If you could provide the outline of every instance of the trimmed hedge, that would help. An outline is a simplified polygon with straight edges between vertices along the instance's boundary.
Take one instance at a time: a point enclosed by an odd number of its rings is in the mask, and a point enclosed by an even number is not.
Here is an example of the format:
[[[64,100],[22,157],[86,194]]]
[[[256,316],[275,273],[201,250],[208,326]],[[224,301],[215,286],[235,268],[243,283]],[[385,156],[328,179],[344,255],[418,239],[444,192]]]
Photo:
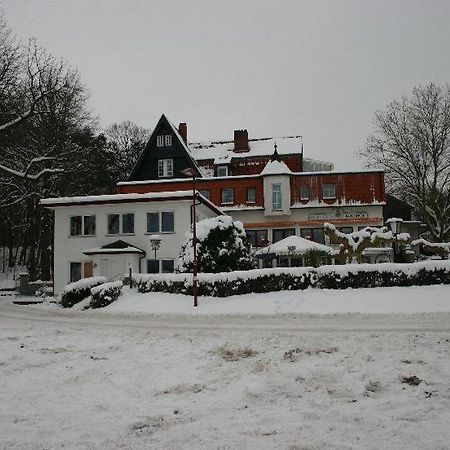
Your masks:
[[[114,281],[105,283],[91,289],[91,295],[92,297],[90,303],[90,308],[101,308],[109,305],[115,301],[122,293],[123,281]]]
[[[65,288],[62,293],[60,302],[63,307],[67,308],[71,307],[80,302],[91,295],[91,288],[97,286],[106,282],[108,278],[101,276],[94,277],[84,278],[78,281],[68,284]]]
[[[199,274],[198,279],[199,295],[219,297],[251,293],[259,293],[284,290],[300,290],[310,288],[335,289],[386,287],[441,284],[450,284],[450,261],[426,261],[408,264],[352,264],[341,266],[331,266],[292,268],[262,269],[214,274]],[[151,275],[138,274],[133,277],[137,284],[139,292],[165,292],[192,295],[192,274],[159,274]]]

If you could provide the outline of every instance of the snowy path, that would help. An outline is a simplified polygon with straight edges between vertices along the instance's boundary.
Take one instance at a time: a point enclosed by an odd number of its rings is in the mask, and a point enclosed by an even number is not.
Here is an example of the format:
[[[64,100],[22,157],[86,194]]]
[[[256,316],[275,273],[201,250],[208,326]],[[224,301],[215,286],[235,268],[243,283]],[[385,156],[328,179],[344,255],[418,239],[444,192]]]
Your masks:
[[[0,449],[70,449],[272,449],[447,449],[450,441],[450,313],[305,315],[299,314],[267,315],[158,315],[65,311],[50,307],[14,305],[1,301],[0,309]],[[414,376],[423,381],[417,386],[402,383],[402,377]]]

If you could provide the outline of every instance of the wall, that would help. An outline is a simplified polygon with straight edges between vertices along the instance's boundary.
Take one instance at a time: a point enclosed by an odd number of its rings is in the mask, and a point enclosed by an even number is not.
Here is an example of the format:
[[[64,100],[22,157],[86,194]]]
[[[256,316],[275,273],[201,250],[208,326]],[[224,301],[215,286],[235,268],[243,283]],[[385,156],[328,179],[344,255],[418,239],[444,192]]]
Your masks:
[[[154,233],[146,233],[146,212],[174,211],[175,233],[159,233],[162,238],[161,246],[157,253],[157,259],[174,259],[178,257],[185,234],[189,229],[191,224],[191,200],[177,201],[168,201],[141,203],[123,203],[100,205],[64,206],[55,208],[54,265],[55,293],[59,293],[69,281],[69,262],[77,262],[94,261],[94,256],[83,255],[83,250],[100,247],[120,239],[147,252],[147,256],[142,261],[141,271],[146,272],[146,258],[154,259],[154,254],[149,239],[149,235]],[[107,235],[107,214],[114,214],[135,213],[135,233],[131,235],[127,234]],[[96,236],[70,236],[70,217],[79,215],[96,215]],[[198,220],[216,215],[211,210],[200,204],[197,210]],[[134,255],[127,255],[128,260],[127,264],[131,265],[134,271],[138,271],[138,258]],[[97,268],[94,268],[94,275],[98,274],[100,259],[104,257],[95,255]]]

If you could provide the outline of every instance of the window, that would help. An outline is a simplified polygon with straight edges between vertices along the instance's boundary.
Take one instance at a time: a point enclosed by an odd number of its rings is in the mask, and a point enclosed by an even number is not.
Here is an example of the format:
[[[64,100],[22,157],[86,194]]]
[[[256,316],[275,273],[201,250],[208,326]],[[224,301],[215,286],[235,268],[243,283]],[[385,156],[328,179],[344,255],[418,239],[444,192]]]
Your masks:
[[[252,187],[248,188],[247,189],[247,203],[255,203],[256,201],[256,188]]]
[[[174,213],[172,212],[162,212],[161,215],[161,232],[174,232]]]
[[[223,177],[228,176],[228,166],[224,165],[217,167],[217,176],[219,177]]]
[[[267,245],[268,241],[268,230],[248,230],[247,229],[246,234],[251,244],[255,247],[261,247]]]
[[[161,232],[165,233],[174,232],[174,212],[154,212],[150,213],[147,213],[147,233],[157,233]]]
[[[291,228],[289,229],[274,229],[273,232],[273,243],[277,242],[289,236],[295,235],[295,229]]]
[[[210,190],[202,189],[204,190],[199,190],[199,193],[209,200],[210,198]]]
[[[74,216],[70,217],[70,236],[91,236],[95,235],[96,231],[96,218],[94,214],[89,216]]]
[[[334,184],[324,184],[322,187],[322,193],[323,199],[335,199],[336,197],[336,185]]]
[[[282,199],[281,184],[272,184],[272,210],[274,211],[281,210],[282,208]]]
[[[80,280],[82,277],[81,271],[82,267],[81,262],[70,262],[70,268],[69,281],[72,282]]]
[[[173,273],[174,271],[174,260],[170,259],[166,259],[168,260],[163,260],[161,261],[162,269],[162,273]]]
[[[232,188],[223,188],[221,192],[221,203],[224,204],[233,204],[234,202],[234,189]]]
[[[108,234],[134,234],[134,213],[128,213],[126,214],[109,214],[107,219],[108,225]]]
[[[324,244],[325,242],[325,237],[323,228],[302,228],[300,231],[300,236],[304,238],[319,243]]]
[[[158,160],[158,177],[172,177],[173,175],[173,160],[171,159],[160,159],[162,160]]]
[[[172,144],[172,135],[161,135],[157,136],[157,147],[170,147]]]
[[[151,259],[147,260],[147,273],[159,273],[159,260],[154,259]]]
[[[159,222],[159,213],[147,213],[147,232],[152,233],[157,233],[160,231]]]
[[[300,200],[308,200],[309,198],[309,186],[304,184],[300,186]]]

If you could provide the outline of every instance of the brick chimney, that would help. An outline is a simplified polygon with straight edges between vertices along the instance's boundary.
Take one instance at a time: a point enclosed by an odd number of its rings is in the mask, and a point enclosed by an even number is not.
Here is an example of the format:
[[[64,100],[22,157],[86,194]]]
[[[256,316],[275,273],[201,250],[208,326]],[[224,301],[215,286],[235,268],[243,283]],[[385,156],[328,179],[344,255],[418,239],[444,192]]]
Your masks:
[[[245,129],[241,130],[234,130],[234,151],[237,152],[249,152],[249,148],[248,131]]]
[[[178,129],[178,131],[184,142],[187,144],[187,124],[185,123],[180,123]]]

